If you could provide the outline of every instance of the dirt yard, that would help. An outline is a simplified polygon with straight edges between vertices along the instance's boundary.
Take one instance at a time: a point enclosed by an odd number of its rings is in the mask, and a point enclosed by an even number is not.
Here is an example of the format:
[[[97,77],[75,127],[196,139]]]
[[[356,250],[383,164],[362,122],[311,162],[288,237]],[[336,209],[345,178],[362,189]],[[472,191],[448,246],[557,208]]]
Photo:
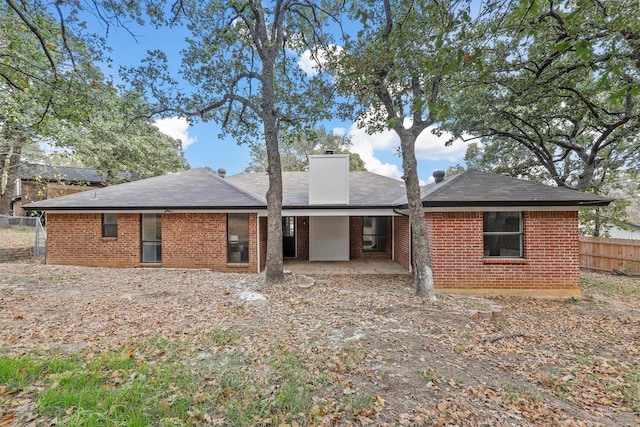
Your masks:
[[[327,377],[323,401],[337,401],[346,394],[358,392],[375,396],[377,408],[353,422],[357,425],[460,425],[523,426],[527,425],[590,426],[640,426],[640,279],[584,274],[582,299],[545,299],[508,297],[480,298],[441,295],[435,304],[415,297],[405,278],[377,276],[289,276],[287,284],[265,287],[261,276],[222,274],[201,270],[163,269],[109,269],[43,265],[36,263],[0,264],[0,350],[6,355],[17,355],[49,348],[64,353],[99,352],[146,339],[191,340],[220,328],[232,329],[243,337],[239,345],[258,360],[261,353],[286,348],[304,356],[312,370]],[[330,406],[323,412],[326,425],[351,425],[332,415]],[[195,347],[191,356],[216,350]],[[347,351],[351,358],[337,357]]]

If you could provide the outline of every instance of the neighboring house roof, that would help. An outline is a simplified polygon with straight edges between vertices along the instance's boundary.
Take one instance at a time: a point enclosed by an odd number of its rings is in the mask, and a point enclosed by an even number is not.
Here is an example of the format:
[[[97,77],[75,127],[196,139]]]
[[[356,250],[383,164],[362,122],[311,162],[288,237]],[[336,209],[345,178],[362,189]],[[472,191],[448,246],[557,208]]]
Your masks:
[[[444,179],[442,182],[429,184],[421,188],[423,207],[457,207],[522,206],[604,206],[609,204],[612,199],[601,196],[564,188],[553,187],[533,181],[526,181],[507,176],[494,174],[475,170],[468,170]],[[396,201],[396,203],[406,206],[407,201],[406,196]]]
[[[135,181],[27,204],[24,208],[30,210],[141,210],[174,209],[179,210],[192,209],[196,210],[266,208],[266,200],[238,187],[207,169],[192,169],[186,171]]]
[[[96,169],[69,167],[53,166],[38,164],[21,164],[18,169],[18,178],[26,180],[34,180],[38,178],[47,182],[61,182],[96,185],[99,184],[106,185],[106,177]]]
[[[404,182],[366,171],[358,171],[349,173],[349,208],[359,208],[394,207],[394,201],[406,193]],[[309,208],[309,172],[282,172],[283,188],[283,208]],[[227,177],[227,180],[244,189],[250,189],[256,193],[266,195],[269,185],[267,173],[243,173]],[[326,204],[312,207],[327,207]]]

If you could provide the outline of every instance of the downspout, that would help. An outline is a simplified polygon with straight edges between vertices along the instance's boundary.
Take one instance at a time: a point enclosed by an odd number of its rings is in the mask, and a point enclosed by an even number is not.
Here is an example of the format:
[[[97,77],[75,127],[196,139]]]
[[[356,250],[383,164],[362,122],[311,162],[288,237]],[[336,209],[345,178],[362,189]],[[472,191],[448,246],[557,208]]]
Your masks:
[[[409,246],[408,250],[409,260],[409,272],[412,273],[412,236],[411,223],[409,220]],[[393,212],[399,215],[409,218],[409,215],[403,213],[398,211],[395,207],[393,211]],[[395,238],[394,240],[394,252],[395,250]],[[394,256],[395,258],[395,253]]]
[[[260,271],[260,255],[261,251],[260,244],[260,218],[258,213],[256,211],[256,227],[257,231],[256,236],[257,243],[256,241],[257,251],[257,272],[259,275]]]

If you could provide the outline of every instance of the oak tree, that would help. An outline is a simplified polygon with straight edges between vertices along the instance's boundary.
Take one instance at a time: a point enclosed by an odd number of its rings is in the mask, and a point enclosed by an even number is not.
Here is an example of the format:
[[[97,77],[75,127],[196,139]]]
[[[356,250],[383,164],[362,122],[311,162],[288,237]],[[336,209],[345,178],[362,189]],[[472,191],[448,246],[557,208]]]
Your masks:
[[[415,143],[419,135],[437,122],[446,111],[443,95],[448,89],[448,75],[460,68],[465,61],[459,46],[461,37],[470,18],[468,3],[463,1],[439,2],[430,0],[412,1],[369,0],[352,3],[349,15],[352,20],[360,23],[361,27],[355,36],[347,40],[344,50],[334,52],[335,61],[332,65],[340,92],[356,102],[355,112],[360,124],[371,133],[387,128],[392,129],[399,136],[403,170],[413,242],[413,276],[417,294],[435,300],[426,222],[422,204],[415,152]]]
[[[640,8],[638,2],[630,0],[561,2],[542,0],[529,0],[512,3],[504,14],[497,15],[475,28],[476,46],[469,53],[473,62],[457,95],[453,114],[443,127],[458,136],[471,135],[482,142],[470,148],[467,160],[479,167],[503,173],[554,183],[558,186],[604,194],[609,192],[621,173],[637,175],[640,158],[640,73],[640,22],[637,18]]]
[[[168,71],[166,53],[155,50],[142,67],[128,73],[134,88],[156,98],[156,111],[187,116],[193,120],[214,121],[222,125],[222,135],[232,135],[239,143],[265,144],[268,165],[269,187],[267,194],[267,235],[266,279],[269,283],[283,280],[283,264],[281,252],[282,230],[282,169],[278,137],[287,129],[299,130],[311,128],[316,121],[326,117],[332,94],[328,81],[322,74],[308,75],[298,66],[300,55],[309,48],[328,44],[328,37],[323,28],[332,15],[317,2],[308,0],[297,1],[281,0],[265,3],[258,0],[227,1],[215,0],[202,1],[179,0],[173,4],[172,13],[167,19],[171,25],[184,25],[188,32],[186,47],[182,53],[180,76],[191,88],[186,91],[175,90],[180,86],[179,79]]]

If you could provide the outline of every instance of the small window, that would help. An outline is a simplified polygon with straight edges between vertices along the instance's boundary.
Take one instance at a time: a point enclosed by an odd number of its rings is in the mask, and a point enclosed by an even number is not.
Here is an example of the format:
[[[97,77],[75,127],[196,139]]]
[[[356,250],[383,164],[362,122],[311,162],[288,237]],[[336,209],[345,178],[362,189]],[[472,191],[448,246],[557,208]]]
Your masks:
[[[363,236],[362,247],[364,252],[387,252],[387,217],[363,217]]]
[[[161,241],[162,237],[161,228],[161,214],[142,214],[141,219],[141,241],[142,263],[158,263],[162,261],[162,252]]]
[[[118,215],[114,213],[104,213],[102,220],[102,237],[117,237],[117,225]]]
[[[523,224],[521,212],[483,212],[483,219],[484,249],[484,257],[489,258],[497,257],[514,258],[524,258],[523,241]]]
[[[244,213],[227,214],[228,250],[227,262],[232,263],[249,263],[249,223],[248,214]]]
[[[18,198],[22,196],[21,180],[22,179],[18,178],[15,180],[14,195],[13,193],[14,198]]]

